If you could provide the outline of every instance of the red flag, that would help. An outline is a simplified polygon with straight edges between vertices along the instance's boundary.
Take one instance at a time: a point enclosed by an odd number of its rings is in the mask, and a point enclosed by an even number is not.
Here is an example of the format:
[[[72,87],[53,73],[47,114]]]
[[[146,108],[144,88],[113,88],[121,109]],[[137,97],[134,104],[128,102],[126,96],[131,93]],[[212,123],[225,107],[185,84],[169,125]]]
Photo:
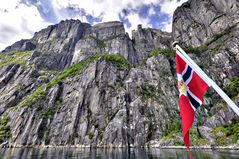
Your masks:
[[[203,102],[203,96],[206,91],[207,91],[208,87],[207,83],[183,60],[178,54],[176,51],[176,65],[178,80],[179,97],[180,113],[181,118],[182,122],[182,131],[184,142],[187,148],[189,149],[190,144],[189,135],[189,131],[192,126],[194,119],[195,111]]]

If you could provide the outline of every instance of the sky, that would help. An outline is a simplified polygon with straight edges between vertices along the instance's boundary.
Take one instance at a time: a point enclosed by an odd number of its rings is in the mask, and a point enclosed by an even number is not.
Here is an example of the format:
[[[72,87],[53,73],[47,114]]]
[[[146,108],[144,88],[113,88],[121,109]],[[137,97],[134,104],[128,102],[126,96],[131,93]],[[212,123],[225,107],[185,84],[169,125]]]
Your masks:
[[[173,13],[178,6],[187,1],[188,0],[5,0],[1,0],[0,5],[0,50],[1,50],[19,40],[32,38],[35,32],[40,30],[50,25],[58,23],[62,20],[69,19],[78,19],[84,22],[90,23],[92,25],[102,22],[113,21],[121,21],[124,23],[126,31],[131,35],[131,30],[137,29],[137,25],[141,23],[143,27],[150,27],[163,30],[164,31],[171,32],[172,24],[172,19]]]

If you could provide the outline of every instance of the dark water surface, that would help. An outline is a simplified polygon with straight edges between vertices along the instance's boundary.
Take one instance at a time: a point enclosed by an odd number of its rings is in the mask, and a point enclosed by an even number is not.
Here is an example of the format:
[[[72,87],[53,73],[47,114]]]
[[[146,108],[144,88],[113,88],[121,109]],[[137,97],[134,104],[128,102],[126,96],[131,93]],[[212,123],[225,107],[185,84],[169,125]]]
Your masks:
[[[3,159],[79,159],[136,159],[172,159],[176,158],[181,159],[185,159],[189,158],[187,150],[183,149],[160,149],[156,148],[146,149],[135,149],[131,148],[130,150],[117,148],[111,149],[107,149],[99,148],[95,149],[85,148],[8,148],[6,149],[0,149],[0,158]],[[229,151],[231,150],[217,150],[213,151],[209,150],[202,150],[196,149],[198,150],[192,150],[193,154],[193,159],[239,159],[239,150]]]

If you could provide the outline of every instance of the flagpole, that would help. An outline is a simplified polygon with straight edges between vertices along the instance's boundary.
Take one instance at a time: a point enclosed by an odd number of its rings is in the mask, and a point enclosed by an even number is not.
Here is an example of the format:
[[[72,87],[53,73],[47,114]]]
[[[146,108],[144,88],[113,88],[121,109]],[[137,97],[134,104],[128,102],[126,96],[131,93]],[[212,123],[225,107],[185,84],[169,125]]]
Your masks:
[[[172,45],[176,50],[179,56],[187,62],[192,68],[193,69],[199,74],[199,76],[205,80],[208,85],[214,88],[214,89],[226,102],[239,117],[239,108],[227,95],[212,79],[208,77],[196,63],[189,57],[186,53],[178,44],[178,42],[174,42]]]
[[[206,82],[210,87],[211,85],[208,79],[209,78],[201,69],[186,53],[177,45],[175,46],[177,47],[175,47],[178,54],[182,59],[186,61],[189,66],[194,70],[197,70],[197,74],[205,81],[206,81]]]

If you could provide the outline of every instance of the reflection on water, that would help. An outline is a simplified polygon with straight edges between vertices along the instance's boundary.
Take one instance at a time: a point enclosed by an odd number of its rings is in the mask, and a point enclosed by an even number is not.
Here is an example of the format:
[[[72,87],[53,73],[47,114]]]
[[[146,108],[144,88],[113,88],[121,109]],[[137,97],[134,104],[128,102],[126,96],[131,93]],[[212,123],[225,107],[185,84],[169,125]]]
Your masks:
[[[76,158],[85,159],[172,159],[176,158],[181,159],[188,159],[188,154],[187,150],[183,149],[159,149],[155,148],[147,149],[135,149],[131,148],[130,150],[117,148],[110,149],[96,148],[98,149],[88,148],[10,148],[6,149],[0,149],[0,158],[3,159],[78,159]],[[193,159],[238,159],[239,157],[239,151],[232,151],[226,150],[220,151],[202,150],[196,149],[198,150],[192,150],[193,154]]]

